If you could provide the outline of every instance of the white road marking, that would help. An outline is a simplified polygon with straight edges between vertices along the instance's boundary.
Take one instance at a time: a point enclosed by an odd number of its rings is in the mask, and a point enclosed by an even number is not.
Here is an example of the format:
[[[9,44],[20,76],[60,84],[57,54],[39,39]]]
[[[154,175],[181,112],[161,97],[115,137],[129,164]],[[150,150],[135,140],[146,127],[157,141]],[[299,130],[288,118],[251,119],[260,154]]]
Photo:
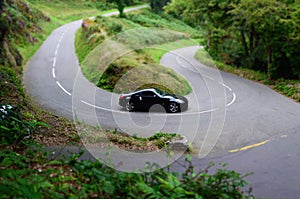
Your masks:
[[[176,60],[178,64],[179,63],[182,67],[187,68],[187,67],[188,66],[184,65],[182,61],[180,61],[180,57],[178,56],[176,56]]]
[[[52,71],[52,75],[54,79],[56,78],[55,73],[55,68],[53,66]]]
[[[126,112],[113,110],[111,109],[104,108],[99,106],[94,105],[84,101],[85,100],[81,100],[81,102],[89,106],[99,109],[111,112],[123,113],[127,113]]]
[[[233,89],[224,83],[219,81],[217,83],[228,89],[232,94],[233,98],[231,102],[226,105],[226,107],[228,107],[232,105],[235,101],[236,99],[236,95],[234,91],[233,93]],[[180,57],[178,56],[176,56],[176,60],[178,63],[179,64],[185,68],[186,68],[188,67],[184,65],[183,62],[180,61]],[[207,75],[202,74],[200,74],[204,77],[209,79],[213,81],[217,81],[215,79]]]
[[[53,67],[57,66],[56,65],[56,57],[54,57],[53,62]]]
[[[219,109],[211,109],[209,110],[202,111],[196,112],[190,112],[178,113],[174,113],[168,114],[171,116],[184,115],[188,115],[201,114],[213,112]]]
[[[232,92],[233,91],[232,88],[231,88],[222,82],[217,82],[220,84],[225,87],[230,91]]]
[[[125,111],[121,111],[105,108],[98,106],[94,105],[83,100],[80,101],[85,104],[94,108],[99,109],[110,112],[122,113],[123,114],[130,113]],[[212,112],[218,110],[216,109],[210,109],[212,110],[207,110],[198,112],[182,113],[175,113],[167,114],[170,116],[185,115],[189,115],[200,114]],[[154,115],[160,115],[162,115],[158,113],[156,114],[154,113]]]
[[[54,79],[56,79],[55,70],[56,63],[58,51],[60,47],[60,45],[65,35],[70,29],[74,27],[74,25],[72,25],[68,27],[63,31],[61,36],[58,42],[54,53],[55,57],[54,56],[53,62],[52,75]],[[71,96],[71,93],[66,90],[57,80],[56,83],[56,84],[66,93]],[[129,12],[127,11],[136,10],[134,9],[125,9],[124,12]],[[140,6],[143,7],[149,7],[147,6]],[[118,12],[114,13],[114,14],[118,14]],[[112,14],[108,15],[111,16]]]
[[[232,101],[228,104],[225,106],[227,107],[231,106],[235,101],[236,99],[236,95],[234,91],[233,94],[232,92],[233,97]]]
[[[209,76],[202,74],[201,73],[202,76],[209,79],[213,81],[217,81],[215,79]]]
[[[60,43],[61,43],[65,33],[65,31],[61,36],[59,40],[55,49],[53,61],[52,68],[52,75],[55,80],[56,78],[55,70],[57,59],[57,57],[58,51],[60,47]],[[71,95],[71,93],[70,93],[65,89],[64,88],[58,81],[56,81],[57,85],[66,93],[69,95]]]
[[[70,96],[73,95],[65,89],[57,80],[56,83],[64,92]]]

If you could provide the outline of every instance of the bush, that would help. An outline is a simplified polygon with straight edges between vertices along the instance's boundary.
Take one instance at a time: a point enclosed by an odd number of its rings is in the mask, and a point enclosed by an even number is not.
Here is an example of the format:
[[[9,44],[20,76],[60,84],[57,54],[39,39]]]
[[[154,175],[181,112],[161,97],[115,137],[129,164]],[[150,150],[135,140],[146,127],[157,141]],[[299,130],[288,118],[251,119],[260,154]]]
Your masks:
[[[121,32],[123,28],[124,27],[120,24],[114,22],[110,24],[108,28],[109,30],[109,35],[114,35]]]
[[[1,146],[5,146],[14,145],[12,146],[21,145],[26,143],[30,140],[28,139],[35,128],[35,126],[40,125],[47,126],[46,124],[35,121],[29,121],[31,122],[24,121],[22,120],[21,115],[17,108],[14,108],[10,105],[1,105],[0,103],[0,128]]]
[[[16,144],[23,140],[24,140],[24,138],[30,135],[33,126],[29,123],[23,122],[20,117],[20,115],[16,109],[15,109],[10,105],[0,105],[0,129],[1,145],[7,146],[8,145]]]
[[[81,161],[77,160],[83,152],[76,154],[71,154],[63,159],[55,159],[41,148],[37,147],[36,150],[27,150],[25,154],[20,154],[10,151],[0,151],[0,176],[1,174],[0,189],[1,197],[6,198],[234,198],[250,198],[250,192],[243,192],[242,188],[248,184],[239,173],[232,171],[226,169],[226,165],[222,165],[213,175],[207,172],[212,168],[213,164],[202,170],[196,173],[191,161],[191,157],[187,157],[185,163],[187,165],[182,174],[170,171],[170,167],[160,170],[158,165],[147,165],[148,168],[152,168],[155,172],[137,173],[133,173],[119,172],[96,161],[85,160]]]

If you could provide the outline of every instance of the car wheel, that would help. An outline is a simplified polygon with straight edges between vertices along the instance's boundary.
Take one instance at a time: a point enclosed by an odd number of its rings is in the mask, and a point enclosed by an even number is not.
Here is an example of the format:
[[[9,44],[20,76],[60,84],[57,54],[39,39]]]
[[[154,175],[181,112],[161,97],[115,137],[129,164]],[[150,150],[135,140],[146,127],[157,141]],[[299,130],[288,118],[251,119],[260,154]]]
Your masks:
[[[133,111],[135,107],[134,108],[134,103],[132,102],[127,102],[126,105],[126,110],[129,111]]]
[[[180,111],[180,108],[178,104],[174,102],[173,102],[169,104],[168,107],[168,111],[172,113],[175,113]]]

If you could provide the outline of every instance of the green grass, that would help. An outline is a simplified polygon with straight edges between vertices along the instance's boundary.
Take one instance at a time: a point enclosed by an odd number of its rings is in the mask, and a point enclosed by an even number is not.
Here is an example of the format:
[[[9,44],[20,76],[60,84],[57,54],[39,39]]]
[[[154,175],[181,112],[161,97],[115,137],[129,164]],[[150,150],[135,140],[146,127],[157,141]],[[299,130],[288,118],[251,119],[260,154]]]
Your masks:
[[[215,65],[216,65],[214,61],[210,56],[207,51],[203,50],[205,49],[200,49],[196,52],[195,56],[195,60],[196,59],[206,66],[215,67]]]
[[[24,59],[24,64],[28,61],[39,48],[46,39],[52,32],[54,30],[60,26],[67,23],[89,17],[96,16],[117,11],[117,9],[111,9],[111,7],[107,10],[100,10],[96,8],[95,2],[91,1],[92,2],[87,2],[83,5],[81,1],[73,1],[69,0],[61,1],[60,0],[48,1],[28,0],[30,6],[35,8],[43,12],[46,16],[50,18],[50,22],[42,21],[37,25],[43,30],[41,33],[35,34],[33,32],[33,36],[38,39],[34,44],[30,43],[24,43],[23,45],[19,45],[18,48],[20,52]],[[134,5],[130,7],[135,7]]]
[[[159,15],[156,14],[152,12],[148,9],[149,10],[146,9],[138,11],[135,13],[129,13],[127,16],[128,19],[134,22],[143,26],[144,27],[152,27],[168,29],[184,33],[188,35],[192,38],[203,38],[203,34],[202,31],[191,27],[182,21],[174,18],[172,16],[163,14]]]
[[[272,87],[277,91],[289,97],[297,102],[300,102],[300,80],[288,80],[280,79],[272,83]]]
[[[98,14],[101,11],[96,8],[97,7],[95,3],[91,1],[88,1],[84,3],[82,1],[60,0],[43,1],[33,0],[28,0],[30,4],[30,6],[32,6],[42,11],[45,15],[53,17],[62,22],[70,22],[68,21],[79,19],[85,16],[94,16]]]
[[[82,6],[78,3],[73,5],[72,3],[67,3],[63,1],[43,1],[29,0],[29,4],[30,6],[40,10],[48,17],[51,18],[49,22],[45,21],[41,21],[38,25],[43,31],[37,34],[33,33],[32,35],[38,40],[34,44],[28,42],[18,46],[18,48],[24,59],[25,64],[29,59],[35,53],[50,34],[54,30],[60,26],[69,22],[76,20],[81,19],[87,16],[92,16],[96,14],[99,14],[99,10],[92,8],[86,8],[81,11]]]
[[[173,42],[167,43],[160,45],[154,45],[149,47],[143,50],[157,63],[160,63],[160,61],[163,55],[168,52],[174,50],[185,47],[199,45],[198,41],[185,39],[184,40],[180,40]]]

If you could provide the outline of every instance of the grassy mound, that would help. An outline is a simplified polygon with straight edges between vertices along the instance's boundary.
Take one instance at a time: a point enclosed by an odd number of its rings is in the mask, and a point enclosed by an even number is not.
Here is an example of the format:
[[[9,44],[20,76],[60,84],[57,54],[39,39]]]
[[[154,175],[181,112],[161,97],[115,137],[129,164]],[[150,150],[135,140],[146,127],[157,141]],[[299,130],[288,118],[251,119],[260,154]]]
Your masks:
[[[185,79],[172,70],[159,65],[159,60],[163,53],[171,49],[162,50],[170,43],[178,48],[190,45],[196,45],[192,42],[180,42],[189,40],[190,36],[187,32],[191,33],[195,36],[201,37],[201,32],[183,23],[166,16],[162,16],[154,14],[147,10],[128,14],[126,18],[109,17],[111,18],[98,17],[94,20],[86,19],[81,26],[84,27],[77,32],[76,41],[76,49],[83,72],[90,81],[102,88],[119,93],[133,91],[138,88],[148,85],[159,85],[168,89],[167,91],[178,94],[185,95],[191,92],[191,88]],[[179,31],[185,30],[184,33]],[[156,25],[160,23],[159,27]]]

